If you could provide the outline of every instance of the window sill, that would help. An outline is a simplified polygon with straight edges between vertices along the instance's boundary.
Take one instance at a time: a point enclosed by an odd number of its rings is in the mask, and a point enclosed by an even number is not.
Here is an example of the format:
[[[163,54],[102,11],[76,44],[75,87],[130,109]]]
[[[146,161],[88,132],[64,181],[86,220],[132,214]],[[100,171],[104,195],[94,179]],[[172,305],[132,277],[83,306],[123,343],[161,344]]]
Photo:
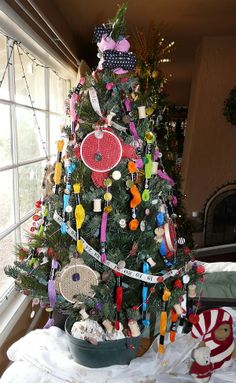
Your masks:
[[[23,313],[26,309],[30,302],[30,298],[20,293],[15,291],[13,287],[9,293],[5,301],[1,304],[0,309],[0,348],[4,342],[7,338]]]

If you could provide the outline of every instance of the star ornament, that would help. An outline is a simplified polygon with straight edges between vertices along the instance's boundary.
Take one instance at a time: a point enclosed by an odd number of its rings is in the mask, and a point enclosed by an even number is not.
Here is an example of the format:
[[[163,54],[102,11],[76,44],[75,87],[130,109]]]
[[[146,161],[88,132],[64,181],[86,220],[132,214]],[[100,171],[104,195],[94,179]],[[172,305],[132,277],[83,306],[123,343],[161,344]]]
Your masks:
[[[92,132],[86,135],[82,142],[74,151],[75,156],[82,161],[88,168],[92,170],[91,178],[94,184],[98,187],[104,188],[104,179],[108,177],[110,170],[117,166],[120,161],[125,158],[134,160],[138,158],[134,147],[128,144],[125,144],[121,138],[118,138],[110,128],[106,128],[101,130]]]

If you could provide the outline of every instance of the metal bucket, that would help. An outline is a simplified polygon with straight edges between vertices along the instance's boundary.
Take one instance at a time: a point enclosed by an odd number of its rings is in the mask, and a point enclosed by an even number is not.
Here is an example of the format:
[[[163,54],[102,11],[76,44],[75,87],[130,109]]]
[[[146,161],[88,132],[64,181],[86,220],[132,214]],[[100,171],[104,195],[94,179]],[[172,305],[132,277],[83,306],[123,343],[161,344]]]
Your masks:
[[[71,352],[73,359],[78,363],[84,366],[92,368],[96,368],[105,367],[113,365],[128,365],[132,359],[136,357],[141,336],[133,338],[128,337],[123,339],[100,342],[96,345],[90,343],[86,341],[75,338],[71,335],[71,330],[72,326],[75,321],[75,317],[68,317],[65,323],[65,332],[67,337],[69,348]]]

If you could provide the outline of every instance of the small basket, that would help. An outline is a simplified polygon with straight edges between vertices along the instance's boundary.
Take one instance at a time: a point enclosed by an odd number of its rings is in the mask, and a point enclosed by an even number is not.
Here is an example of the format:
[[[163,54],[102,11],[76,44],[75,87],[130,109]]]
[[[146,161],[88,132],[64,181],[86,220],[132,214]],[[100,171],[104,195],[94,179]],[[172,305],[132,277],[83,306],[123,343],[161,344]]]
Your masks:
[[[136,337],[132,338],[127,337],[122,339],[99,342],[97,345],[92,344],[87,341],[75,338],[71,334],[71,329],[73,325],[76,320],[74,317],[69,316],[65,323],[65,332],[67,337],[69,348],[71,352],[73,359],[78,363],[84,366],[92,368],[98,368],[105,367],[113,365],[127,365],[136,357],[141,337],[141,336]]]

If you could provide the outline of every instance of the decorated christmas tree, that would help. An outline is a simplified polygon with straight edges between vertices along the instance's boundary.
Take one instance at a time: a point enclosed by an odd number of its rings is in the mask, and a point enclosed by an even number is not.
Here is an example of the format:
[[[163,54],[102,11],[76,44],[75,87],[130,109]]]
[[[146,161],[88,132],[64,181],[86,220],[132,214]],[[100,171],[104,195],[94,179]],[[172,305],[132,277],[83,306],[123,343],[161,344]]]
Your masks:
[[[188,294],[189,286],[193,297],[194,283],[203,271],[202,267],[192,258],[190,249],[186,247],[184,237],[179,237],[175,211],[176,199],[173,179],[168,175],[164,167],[165,159],[158,145],[158,127],[164,106],[162,97],[158,97],[163,91],[157,88],[161,81],[157,82],[152,91],[152,98],[147,97],[143,89],[142,67],[136,72],[136,56],[130,49],[124,22],[126,5],[122,5],[112,21],[95,29],[94,40],[98,47],[99,63],[95,71],[80,80],[77,86],[71,90],[67,103],[67,117],[62,136],[57,143],[57,160],[52,170],[49,164],[45,171],[44,183],[45,195],[36,202],[29,243],[19,245],[15,264],[6,268],[6,273],[14,278],[17,289],[32,297],[35,304],[39,302],[50,314],[49,326],[53,321],[52,310],[74,315],[79,320],[88,319],[106,327],[108,323],[113,332],[124,329],[124,336],[136,335],[144,327],[150,326],[150,315],[154,313],[161,316],[161,341],[159,352],[164,351],[164,337],[167,326],[167,313],[172,310],[173,319],[172,334],[178,316],[189,318]],[[152,70],[151,77],[156,79]]]

